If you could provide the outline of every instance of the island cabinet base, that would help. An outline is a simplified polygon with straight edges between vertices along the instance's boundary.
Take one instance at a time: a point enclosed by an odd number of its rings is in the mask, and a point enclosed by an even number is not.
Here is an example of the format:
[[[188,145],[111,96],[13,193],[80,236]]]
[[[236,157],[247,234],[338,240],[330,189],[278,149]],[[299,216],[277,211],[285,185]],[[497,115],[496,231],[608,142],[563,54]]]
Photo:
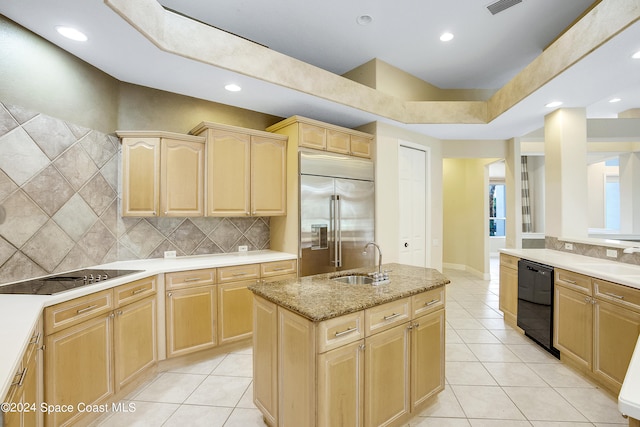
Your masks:
[[[428,405],[432,397],[444,389],[444,337],[445,331],[444,286],[422,293],[360,311],[318,322],[312,321],[259,296],[254,295],[254,402],[262,412],[266,423],[271,426],[395,426],[404,424]]]

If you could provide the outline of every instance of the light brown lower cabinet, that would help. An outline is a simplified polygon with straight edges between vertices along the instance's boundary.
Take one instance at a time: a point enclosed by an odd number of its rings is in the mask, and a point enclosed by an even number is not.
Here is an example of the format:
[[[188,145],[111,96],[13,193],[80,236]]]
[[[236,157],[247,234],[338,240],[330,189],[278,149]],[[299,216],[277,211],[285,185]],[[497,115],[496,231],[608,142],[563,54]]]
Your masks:
[[[40,386],[42,380],[41,363],[41,354],[40,350],[42,334],[42,322],[39,322],[35,330],[32,334],[32,338],[22,359],[20,367],[13,379],[9,392],[4,401],[9,404],[9,411],[4,411],[0,415],[0,425],[7,427],[37,427],[42,425],[42,413],[40,410],[40,397],[41,393]]]
[[[500,259],[499,282],[499,309],[503,312],[505,321],[514,326],[517,324],[518,285],[518,262],[519,258],[500,253]]]
[[[215,284],[190,288],[167,291],[165,300],[166,308],[167,357],[174,357],[217,346],[216,320],[217,312],[216,296],[217,290]]]
[[[49,405],[65,405],[73,411],[52,411],[45,414],[45,426],[61,426],[74,425],[86,414],[78,410],[85,406],[104,404],[118,390],[142,374],[157,361],[155,328],[156,316],[156,278],[151,277],[45,308],[44,401]]]
[[[590,370],[592,366],[593,342],[593,309],[589,295],[561,285],[556,282],[554,292],[554,347],[560,351],[563,358],[569,358],[583,369]]]
[[[620,390],[637,341],[640,334],[640,291],[636,289],[571,272],[556,270],[554,321],[554,345],[561,353],[562,359],[575,365],[591,376],[611,392],[617,395]]]
[[[440,288],[383,306],[376,307],[374,312],[366,314],[366,310],[319,322],[313,322],[258,296],[254,296],[254,402],[263,414],[266,422],[272,426],[358,426],[401,425],[423,408],[430,398],[444,388],[444,334],[445,328],[444,289]],[[398,316],[398,307],[409,307],[408,316]],[[365,329],[372,331],[379,330],[365,337]]]
[[[255,283],[255,280],[237,282],[218,285],[218,328],[219,344],[224,344],[241,340],[246,339],[252,336],[253,326],[253,297],[252,292],[248,290],[248,286]]]

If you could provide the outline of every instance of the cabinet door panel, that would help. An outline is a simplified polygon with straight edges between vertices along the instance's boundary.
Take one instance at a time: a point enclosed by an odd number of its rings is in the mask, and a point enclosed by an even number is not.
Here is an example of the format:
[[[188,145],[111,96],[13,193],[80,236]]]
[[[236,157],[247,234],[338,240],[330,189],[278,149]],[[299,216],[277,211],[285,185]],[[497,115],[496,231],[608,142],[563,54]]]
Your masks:
[[[327,131],[327,151],[345,154],[350,154],[350,140],[351,136],[346,133],[328,129]]]
[[[286,141],[282,140],[251,136],[251,214],[255,216],[273,216],[286,214]]]
[[[185,354],[215,346],[217,342],[216,326],[216,289],[215,285],[200,287],[167,292],[166,305],[167,357],[172,357]]]
[[[279,306],[278,311],[278,354],[279,358],[278,371],[279,378],[278,383],[279,405],[278,411],[279,425],[285,427],[311,426],[315,424],[316,378],[315,326],[312,322]]]
[[[353,343],[319,355],[318,360],[318,426],[363,426],[364,369],[364,353],[362,349],[364,340],[360,340]]]
[[[367,138],[351,135],[350,144],[350,153],[355,156],[367,158],[371,158],[371,140]]]
[[[517,314],[518,292],[517,286],[518,276],[518,270],[504,265],[500,265],[499,282],[499,309],[503,312],[505,320],[509,321],[511,324],[515,325],[517,321]]]
[[[593,310],[590,297],[580,292],[555,284],[554,315],[554,347],[561,352],[563,357],[569,357],[584,368],[590,370],[592,365],[593,339]]]
[[[444,389],[444,361],[443,357],[445,350],[445,310],[439,310],[436,312],[419,317],[413,321],[411,349],[411,364],[412,380],[411,384],[412,410],[424,402],[433,395]]]
[[[162,143],[161,166],[161,190],[160,199],[161,213],[165,216],[204,216],[204,153],[205,145],[201,143],[163,138]]]
[[[594,363],[593,370],[596,375],[613,389],[619,392],[632,356],[640,331],[640,314],[630,310],[622,308],[597,298],[595,307],[594,340]]]
[[[273,303],[258,297],[254,297],[254,328],[255,332],[253,336],[253,377],[254,403],[261,411],[269,425],[273,426],[277,425],[278,397],[278,356],[277,331],[278,327],[277,306]]]
[[[218,335],[220,344],[236,341],[248,338],[252,335],[253,327],[253,299],[252,292],[248,290],[247,286],[255,283],[255,280],[251,280],[234,283],[224,284],[218,285],[218,314],[219,318],[218,329]]]
[[[124,138],[122,142],[122,159],[123,163],[122,186],[122,216],[157,216],[159,207],[160,161],[160,138]]]
[[[325,128],[304,123],[300,123],[300,127],[299,146],[304,147],[312,148],[322,150],[326,150],[326,132]]]
[[[365,426],[377,426],[389,423],[408,414],[410,410],[409,392],[410,370],[409,339],[408,322],[388,330],[366,338],[365,363]]]
[[[111,316],[100,316],[46,337],[45,364],[45,390],[44,401],[51,405],[72,405],[76,409],[81,402],[88,405],[100,403],[113,394],[112,345],[113,337],[112,327],[113,323]],[[76,412],[51,412],[46,415],[46,424],[53,426],[72,424],[74,419],[83,414]]]
[[[155,295],[136,303],[130,304],[117,310],[114,323],[115,379],[116,392],[148,368],[154,365],[157,359],[156,308],[156,299]]]
[[[250,186],[249,174],[250,166],[250,135],[215,129],[211,129],[208,136],[207,147],[207,156],[208,160],[207,173],[208,188],[207,193],[207,216],[246,216],[250,214],[249,202]]]

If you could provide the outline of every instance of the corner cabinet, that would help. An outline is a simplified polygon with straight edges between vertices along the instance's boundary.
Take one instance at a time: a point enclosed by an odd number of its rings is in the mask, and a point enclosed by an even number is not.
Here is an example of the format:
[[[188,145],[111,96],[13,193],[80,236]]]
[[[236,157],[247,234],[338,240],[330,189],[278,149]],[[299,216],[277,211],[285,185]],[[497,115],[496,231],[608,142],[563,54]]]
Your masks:
[[[275,216],[286,215],[286,199],[287,137],[260,131],[203,121],[190,132],[205,138],[207,149],[207,199],[206,216]]]
[[[154,276],[88,295],[45,308],[44,320],[45,342],[44,370],[45,374],[44,402],[50,405],[72,405],[74,412],[52,412],[45,414],[45,426],[60,426],[75,425],[85,414],[80,411],[84,406],[103,404],[124,386],[131,383],[155,365],[157,361],[156,338],[156,278]]]
[[[167,216],[172,217],[192,217],[204,215],[204,181],[205,149],[204,138],[168,132],[158,132],[136,131],[128,132],[118,131],[117,135],[121,138],[122,146],[122,215],[137,217]]]

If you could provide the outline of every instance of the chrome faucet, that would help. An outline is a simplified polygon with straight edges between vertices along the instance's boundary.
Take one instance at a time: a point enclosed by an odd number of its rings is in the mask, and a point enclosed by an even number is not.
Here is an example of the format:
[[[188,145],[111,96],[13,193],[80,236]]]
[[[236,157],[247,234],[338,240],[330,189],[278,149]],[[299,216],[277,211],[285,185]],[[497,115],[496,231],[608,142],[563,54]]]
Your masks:
[[[377,248],[379,253],[378,268],[378,274],[382,274],[381,270],[382,260],[382,253],[380,248],[378,244],[374,242],[368,242],[365,246],[363,250],[363,255],[366,255],[368,246],[372,245],[376,247]]]

